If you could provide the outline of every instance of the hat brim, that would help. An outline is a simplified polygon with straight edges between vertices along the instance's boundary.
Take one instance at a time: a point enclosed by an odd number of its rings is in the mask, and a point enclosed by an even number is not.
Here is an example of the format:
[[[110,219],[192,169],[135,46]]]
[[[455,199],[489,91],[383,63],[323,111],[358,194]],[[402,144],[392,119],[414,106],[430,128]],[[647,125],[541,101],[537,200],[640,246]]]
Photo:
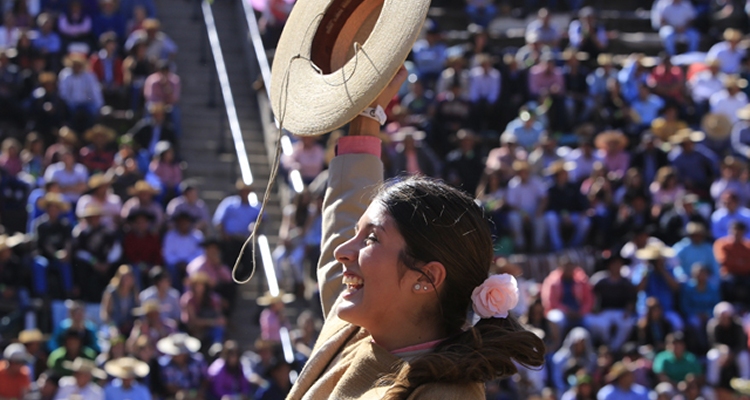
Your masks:
[[[350,121],[373,102],[387,85],[402,65],[419,35],[430,5],[430,0],[384,0],[378,18],[374,20],[380,1],[361,1],[354,13],[361,15],[361,7],[371,7],[369,17],[361,22],[349,17],[341,32],[354,28],[351,24],[359,24],[361,28],[358,33],[365,33],[371,25],[372,29],[367,38],[350,38],[359,44],[357,49],[336,43],[332,50],[331,73],[323,74],[312,65],[312,44],[318,30],[324,31],[329,25],[322,26],[329,17],[342,12],[344,8],[336,10],[333,0],[314,0],[296,3],[286,23],[277,47],[272,70],[271,101],[274,113],[283,123],[283,127],[296,135],[305,136],[321,135],[341,127]],[[347,57],[355,52],[345,63],[341,56]],[[336,69],[336,64],[344,65]]]
[[[173,336],[169,336],[158,341],[156,346],[158,351],[164,354],[174,356],[184,354],[196,353],[200,350],[201,346],[200,340],[196,338],[185,335],[187,336],[184,339],[185,348],[187,352],[182,351],[182,349],[175,345]]]
[[[106,373],[116,378],[124,379],[141,378],[146,377],[150,371],[148,364],[142,361],[136,360],[133,364],[132,373],[122,366],[119,358],[105,363],[104,368]]]
[[[287,304],[294,302],[295,298],[294,294],[282,293],[277,296],[272,296],[267,293],[264,296],[258,297],[256,301],[259,306],[265,307],[275,303],[280,302]]]

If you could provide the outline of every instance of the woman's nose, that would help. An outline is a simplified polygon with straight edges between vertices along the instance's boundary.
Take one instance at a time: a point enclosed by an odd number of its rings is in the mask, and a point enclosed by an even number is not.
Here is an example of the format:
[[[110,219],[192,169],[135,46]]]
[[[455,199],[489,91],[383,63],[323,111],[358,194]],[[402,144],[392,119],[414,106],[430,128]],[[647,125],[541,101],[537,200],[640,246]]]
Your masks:
[[[355,245],[354,238],[353,238],[336,247],[334,251],[334,256],[337,261],[343,264],[349,263],[356,259],[356,255],[358,250]]]

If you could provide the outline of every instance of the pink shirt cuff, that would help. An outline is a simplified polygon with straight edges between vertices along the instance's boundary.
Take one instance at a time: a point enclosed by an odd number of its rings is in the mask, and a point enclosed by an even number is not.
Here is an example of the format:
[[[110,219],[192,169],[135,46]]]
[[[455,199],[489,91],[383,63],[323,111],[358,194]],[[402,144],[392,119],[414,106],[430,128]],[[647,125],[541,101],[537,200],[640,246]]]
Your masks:
[[[344,136],[339,138],[337,146],[337,155],[352,154],[370,154],[380,158],[381,156],[381,145],[382,143],[380,138],[372,136]]]

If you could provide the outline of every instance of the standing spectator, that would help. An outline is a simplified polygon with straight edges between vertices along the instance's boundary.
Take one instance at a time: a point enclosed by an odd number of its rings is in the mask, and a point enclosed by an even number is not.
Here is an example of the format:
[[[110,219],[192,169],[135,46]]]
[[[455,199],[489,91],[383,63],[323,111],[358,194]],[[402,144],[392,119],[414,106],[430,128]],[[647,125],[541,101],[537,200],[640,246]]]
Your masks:
[[[609,384],[601,388],[597,394],[597,400],[618,400],[622,399],[635,400],[646,400],[651,399],[649,390],[645,387],[635,383],[635,378],[633,366],[625,362],[615,362],[606,377]]]
[[[161,314],[163,318],[176,321],[180,321],[181,314],[180,303],[180,292],[171,286],[172,280],[166,270],[159,266],[156,266],[149,271],[149,277],[152,285],[141,292],[139,298],[141,304],[145,304],[151,300],[157,300],[161,307]]]
[[[606,51],[609,43],[609,38],[604,26],[596,20],[596,13],[593,8],[588,6],[580,9],[577,20],[571,21],[568,32],[568,36],[570,41],[570,45],[580,51],[588,53],[592,58],[596,58],[602,52]]]
[[[210,385],[210,393],[216,398],[221,399],[221,398],[247,395],[252,389],[251,385],[247,378],[249,371],[246,371],[244,364],[240,362],[240,349],[236,341],[224,341],[222,348],[221,356],[212,363],[207,370],[207,374]]]
[[[3,353],[4,360],[0,361],[0,398],[7,399],[21,399],[28,393],[31,388],[31,376],[28,364],[32,361],[32,357],[27,351],[23,344],[17,343],[12,343],[6,347]]]
[[[93,378],[102,379],[106,379],[106,373],[96,367],[95,361],[79,357],[72,362],[65,363],[67,367],[73,372],[73,376],[65,377],[60,379],[60,387],[54,400],[66,400],[75,395],[79,396],[81,400],[105,400],[104,393],[100,387],[93,381]]]
[[[737,112],[749,103],[746,94],[740,90],[747,86],[747,82],[736,75],[729,75],[724,78],[724,89],[712,95],[709,100],[711,112],[717,114],[724,115],[733,123],[738,122]]]
[[[66,67],[59,73],[59,90],[60,96],[66,103],[72,115],[76,118],[76,115],[80,115],[84,122],[75,125],[79,132],[91,125],[104,103],[101,86],[93,72],[87,70],[87,59],[84,55],[77,53],[72,53],[67,57]]]
[[[323,170],[325,162],[325,148],[318,142],[317,137],[311,136],[304,136],[294,143],[292,153],[288,155],[283,155],[281,161],[284,168],[290,173],[293,171],[298,171],[305,185],[309,185]]]
[[[419,75],[419,80],[423,82],[426,89],[431,91],[445,66],[447,59],[447,47],[443,42],[441,33],[437,23],[429,19],[426,23],[426,34],[424,38],[419,40],[413,45],[412,56]]]
[[[555,199],[548,202],[545,218],[547,223],[552,250],[557,252],[563,249],[564,243],[562,237],[562,227],[572,227],[574,236],[568,245],[574,248],[583,245],[587,237],[590,225],[590,221],[586,213],[588,209],[588,202],[579,189],[578,185],[570,182],[567,163],[563,161],[557,161],[548,168],[547,173],[552,177],[553,181],[547,192],[547,199]]]
[[[74,154],[69,150],[65,149],[59,153],[61,161],[50,165],[45,171],[44,178],[47,182],[53,181],[59,184],[62,195],[65,200],[71,203],[77,202],[81,195],[87,190],[88,172],[85,166],[76,162]]]
[[[714,252],[716,259],[720,266],[722,298],[726,301],[735,302],[739,302],[747,304],[750,300],[750,241],[747,237],[748,226],[747,222],[740,220],[734,220],[729,226],[729,230],[728,235],[718,237],[714,244]]]
[[[171,200],[166,207],[166,214],[168,218],[172,218],[177,212],[186,212],[192,216],[196,222],[196,228],[206,233],[210,225],[210,217],[208,209],[204,201],[200,198],[197,186],[189,181],[183,181],[180,185],[180,189],[181,195]]]
[[[706,57],[707,60],[718,60],[722,73],[731,74],[736,74],[740,72],[743,57],[746,57],[746,49],[739,46],[743,35],[742,31],[732,28],[727,28],[723,34],[724,41],[715,44],[710,48]]]
[[[446,182],[471,194],[475,194],[484,166],[484,164],[476,149],[477,136],[471,131],[467,129],[461,129],[456,134],[456,139],[458,143],[457,148],[448,153],[445,160],[446,164],[443,172]]]
[[[610,252],[605,254],[604,261],[607,269],[594,274],[590,279],[598,308],[598,313],[587,316],[585,320],[593,335],[600,337],[604,343],[613,351],[618,351],[630,337],[636,322],[635,311],[635,304],[637,295],[635,286],[623,276],[622,271],[626,261],[616,253]]]
[[[711,233],[714,239],[718,239],[723,238],[731,234],[730,230],[733,222],[737,221],[743,223],[745,227],[750,226],[750,209],[741,205],[738,195],[730,190],[728,190],[721,194],[721,199],[716,209],[711,216]],[[743,230],[745,237],[750,239],[749,233]],[[718,260],[719,255],[715,254]],[[716,254],[716,247],[714,247],[715,251]]]
[[[206,366],[202,356],[198,351],[202,348],[200,341],[183,333],[176,333],[160,340],[157,344],[157,349],[166,356],[160,360],[161,372],[161,378],[169,397],[185,396],[193,390],[197,397],[203,397],[206,389]]]
[[[677,331],[667,336],[666,343],[667,349],[655,355],[653,371],[661,382],[669,382],[676,386],[680,382],[684,380],[687,376],[691,374],[696,377],[701,377],[703,372],[700,362],[693,353],[687,351],[683,332]]]
[[[687,41],[688,47],[688,52],[692,52],[697,51],[700,43],[700,34],[696,29],[691,26],[696,16],[696,12],[690,2],[683,0],[671,0],[663,7],[653,7],[651,12],[656,14],[651,18],[658,21],[657,26],[659,30],[659,35],[664,45],[667,52],[670,56],[677,54],[676,45],[678,41]]]
[[[113,231],[119,228],[120,216],[122,205],[120,198],[115,194],[111,192],[111,178],[105,174],[97,173],[89,178],[88,183],[89,193],[82,195],[76,205],[76,214],[80,216],[89,205],[96,205],[102,209],[102,214],[101,223],[109,229]]]
[[[516,251],[524,251],[526,244],[525,231],[527,226],[531,228],[534,248],[540,250],[544,248],[546,235],[546,222],[544,218],[544,211],[547,207],[546,187],[540,178],[531,174],[529,162],[524,161],[517,161],[513,163],[513,168],[516,175],[508,182],[507,203],[511,208],[509,219]]]
[[[35,257],[32,266],[33,289],[36,296],[46,297],[53,293],[68,296],[72,295],[74,284],[71,264],[72,246],[72,223],[66,218],[61,218],[61,214],[65,213],[71,207],[58,193],[47,193],[39,202],[39,207],[45,211],[43,215],[35,220],[33,233],[37,240],[39,255]],[[47,276],[50,269],[58,273],[62,284],[60,288],[49,288]]]
[[[88,302],[99,303],[103,292],[112,274],[111,265],[121,256],[121,248],[115,233],[100,223],[103,211],[100,207],[91,203],[79,216],[83,221],[76,226],[73,231],[74,243],[74,274],[76,283],[80,290],[82,299]]]
[[[580,326],[585,323],[585,317],[591,313],[595,299],[593,289],[590,284],[588,276],[584,270],[578,266],[567,256],[561,256],[558,260],[558,267],[549,273],[542,283],[540,294],[548,319],[558,325],[563,332],[567,331],[576,326]]]
[[[147,388],[137,380],[147,377],[150,371],[148,364],[144,362],[131,357],[123,357],[107,362],[104,366],[104,370],[114,379],[104,387],[104,396],[106,400],[121,400],[125,399],[136,400],[151,400],[152,397]]]
[[[225,248],[222,252],[224,257],[225,264],[229,265],[233,265],[239,254],[240,250],[258,217],[260,209],[259,205],[249,203],[249,196],[252,190],[252,185],[245,183],[242,179],[238,179],[235,186],[237,190],[238,194],[225,198],[218,206],[214,214],[212,222],[220,234]],[[249,267],[252,261],[246,253],[242,261],[245,266]]]
[[[493,112],[501,93],[501,75],[499,71],[493,67],[491,58],[487,55],[481,55],[476,59],[479,65],[472,68],[470,72],[469,100],[471,104],[472,114],[472,122],[474,129],[481,132],[492,128]]]
[[[207,344],[222,343],[226,324],[226,320],[221,311],[221,298],[210,288],[210,279],[205,273],[199,273],[189,277],[187,289],[180,299],[180,304],[182,312],[181,321],[187,327],[187,331],[193,336],[200,338],[202,342]]]

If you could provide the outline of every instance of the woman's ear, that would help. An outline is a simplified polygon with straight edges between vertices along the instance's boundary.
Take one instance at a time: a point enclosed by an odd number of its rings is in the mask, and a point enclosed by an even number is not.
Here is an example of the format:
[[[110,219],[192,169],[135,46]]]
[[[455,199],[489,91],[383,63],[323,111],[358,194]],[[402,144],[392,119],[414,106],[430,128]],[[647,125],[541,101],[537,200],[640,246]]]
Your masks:
[[[423,273],[418,281],[423,287],[427,287],[427,290],[423,290],[423,292],[433,292],[436,288],[439,289],[446,279],[446,270],[443,264],[436,261],[432,261],[421,267]]]

